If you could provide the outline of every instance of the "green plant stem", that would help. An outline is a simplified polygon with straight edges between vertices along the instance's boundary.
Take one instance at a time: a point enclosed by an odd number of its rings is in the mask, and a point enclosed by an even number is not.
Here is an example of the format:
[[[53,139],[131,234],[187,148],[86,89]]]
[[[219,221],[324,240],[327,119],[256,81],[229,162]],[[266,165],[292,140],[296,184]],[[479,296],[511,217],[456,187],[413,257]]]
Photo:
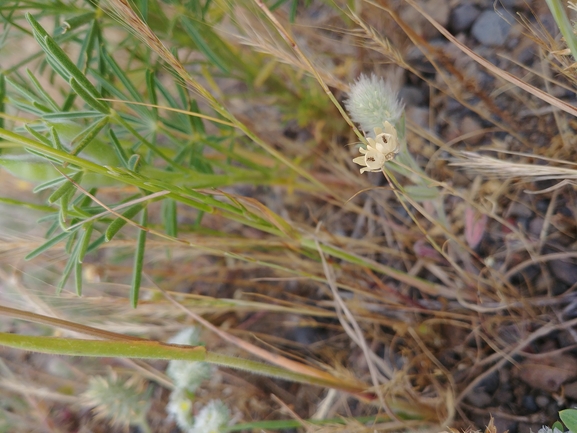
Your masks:
[[[202,362],[248,371],[255,374],[264,375],[291,381],[329,387],[357,394],[362,393],[363,389],[354,386],[338,379],[330,380],[289,371],[285,369],[255,361],[208,352],[203,346],[183,346],[167,344],[148,340],[115,340],[89,340],[39,336],[29,336],[6,333],[0,333],[0,344],[9,347],[43,353],[72,356],[129,358],[148,359],[178,360]]]

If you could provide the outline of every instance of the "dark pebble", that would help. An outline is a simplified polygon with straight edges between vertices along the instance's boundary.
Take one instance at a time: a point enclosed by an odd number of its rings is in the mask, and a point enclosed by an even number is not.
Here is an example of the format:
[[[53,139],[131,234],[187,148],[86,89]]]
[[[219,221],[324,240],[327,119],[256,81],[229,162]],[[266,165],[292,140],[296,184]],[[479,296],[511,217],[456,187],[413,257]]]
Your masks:
[[[536,403],[534,397],[530,395],[524,395],[522,399],[522,404],[524,408],[525,409],[530,413],[538,412],[539,408]]]

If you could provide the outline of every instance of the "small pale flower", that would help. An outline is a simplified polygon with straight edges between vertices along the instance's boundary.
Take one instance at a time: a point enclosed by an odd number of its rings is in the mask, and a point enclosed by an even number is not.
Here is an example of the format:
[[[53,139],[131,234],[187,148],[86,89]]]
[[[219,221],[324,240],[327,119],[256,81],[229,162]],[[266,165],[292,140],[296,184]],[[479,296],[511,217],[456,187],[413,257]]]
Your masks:
[[[353,162],[362,166],[359,172],[364,173],[365,171],[374,172],[381,171],[385,163],[393,159],[398,151],[398,141],[397,132],[394,126],[386,120],[384,123],[384,131],[381,127],[374,128],[375,138],[367,137],[366,139],[368,143],[367,149],[359,149],[360,153],[364,155],[353,159]]]

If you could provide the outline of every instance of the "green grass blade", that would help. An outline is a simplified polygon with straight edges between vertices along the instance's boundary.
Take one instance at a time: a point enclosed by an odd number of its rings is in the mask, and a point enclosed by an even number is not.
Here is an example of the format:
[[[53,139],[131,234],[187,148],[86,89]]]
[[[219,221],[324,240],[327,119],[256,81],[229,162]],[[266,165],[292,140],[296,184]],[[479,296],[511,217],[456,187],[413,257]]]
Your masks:
[[[173,199],[167,199],[162,202],[162,213],[165,227],[165,231],[168,235],[176,238],[178,235],[177,212],[177,208],[176,203]]]
[[[131,288],[129,297],[133,308],[137,307],[141,284],[143,264],[147,232],[146,230],[140,229],[138,234],[137,243],[133,268],[133,272]],[[144,208],[140,221],[140,225],[143,227],[147,226],[148,213],[146,208]]]
[[[205,40],[205,37],[216,37],[208,27],[208,26],[194,21],[183,15],[180,20],[183,28],[193,41],[200,52],[204,54],[210,62],[219,68],[223,73],[230,74],[230,69],[223,59],[215,53]],[[199,27],[202,26],[202,31]]]

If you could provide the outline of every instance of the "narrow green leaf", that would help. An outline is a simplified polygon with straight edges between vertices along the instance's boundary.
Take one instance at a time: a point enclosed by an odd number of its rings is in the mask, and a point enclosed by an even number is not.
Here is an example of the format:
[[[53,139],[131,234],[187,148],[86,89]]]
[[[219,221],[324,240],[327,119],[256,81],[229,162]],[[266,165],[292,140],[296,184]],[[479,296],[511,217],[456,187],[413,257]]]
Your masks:
[[[45,212],[54,212],[55,208],[50,207],[22,201],[10,198],[4,197],[0,197],[0,203],[17,206],[21,208],[25,208],[38,211]]]
[[[52,110],[46,106],[37,102],[32,102],[32,106],[36,108],[43,114],[52,112]]]
[[[81,262],[77,262],[74,266],[75,278],[75,284],[76,292],[77,296],[82,296],[82,287],[83,283],[82,268],[82,264]]]
[[[189,116],[190,122],[193,130],[200,134],[205,135],[206,131],[202,119],[196,116]],[[192,99],[189,104],[189,111],[196,113],[201,113],[200,109],[196,100]]]
[[[73,30],[95,19],[95,12],[89,12],[79,15],[75,16],[64,21],[61,26],[60,26],[54,30],[54,35],[57,36],[61,35],[71,30]]]
[[[66,112],[71,109],[73,105],[77,95],[73,92],[69,92],[64,102],[61,110],[62,112]]]
[[[140,161],[141,158],[139,154],[132,154],[127,163],[128,169],[132,171],[137,172]]]
[[[53,126],[51,127],[50,128],[50,135],[53,146],[55,148],[62,151],[66,151],[63,146],[61,142],[58,134],[55,128]]]
[[[83,131],[80,135],[74,138],[73,143],[78,139],[80,139],[71,151],[70,154],[73,155],[77,155],[93,141],[101,130],[107,125],[109,121],[109,117],[104,117],[97,122],[96,122]]]
[[[68,218],[68,212],[69,202],[71,198],[75,191],[75,189],[71,189],[61,196],[60,201],[59,218],[59,222],[63,231],[67,231],[69,229],[66,225],[66,221]]]
[[[64,250],[66,254],[70,255],[76,242],[76,240],[78,236],[78,231],[75,231],[72,236],[69,237],[66,242]]]
[[[43,38],[50,35],[44,30],[44,29],[34,18],[30,13],[26,13],[25,16],[27,20],[31,25],[33,29],[34,33],[36,33],[41,39],[45,39]]]
[[[93,21],[93,24],[84,38],[83,38],[79,53],[77,58],[76,65],[80,70],[85,71],[88,67],[89,63],[88,56],[89,51],[91,51],[94,43],[94,39],[95,35],[94,30],[94,24],[97,21]]]
[[[61,48],[51,37],[48,36],[44,38],[47,47],[50,53],[53,57],[69,74],[71,76],[94,98],[98,98],[100,96],[97,90],[94,86],[78,68]]]
[[[90,242],[91,237],[93,230],[93,221],[89,221],[83,225],[84,232],[82,236],[81,244],[78,256],[79,263],[82,263],[87,252]]]
[[[52,238],[28,254],[25,258],[25,260],[30,260],[36,257],[52,247],[53,246],[67,238],[73,234],[73,230],[69,232],[64,232]]]
[[[6,94],[5,78],[4,74],[0,73],[0,113],[4,113],[5,111],[5,103],[4,101]],[[4,128],[4,117],[0,117],[0,128]],[[0,154],[2,152],[1,148],[0,150]]]
[[[46,146],[53,147],[53,143],[49,139],[32,128],[27,124],[25,124],[24,127],[26,131],[39,141],[46,145]]]
[[[49,113],[42,115],[42,119],[53,121],[66,120],[84,118],[88,118],[101,117],[103,113],[99,111],[77,111],[73,112],[61,112]]]
[[[289,22],[294,24],[296,16],[297,12],[298,0],[293,0],[291,6],[289,16]]]
[[[7,97],[13,107],[17,108],[34,115],[37,116],[41,116],[45,114],[45,111],[43,111],[37,108],[31,103],[15,100],[11,97]]]
[[[180,108],[177,102],[172,95],[168,90],[156,76],[155,81],[156,87],[167,101],[169,106],[171,107]],[[176,129],[180,129],[184,132],[190,134],[193,132],[190,127],[187,117],[190,117],[180,113],[174,113],[173,115],[178,119],[178,123],[179,127]],[[167,122],[166,119],[162,119],[163,122]],[[179,89],[182,86],[178,86]]]
[[[111,140],[111,142],[116,153],[121,162],[123,163],[124,167],[128,168],[128,158],[125,152],[116,136],[116,135],[112,129],[109,129],[108,134]]]
[[[135,101],[140,102],[144,102],[141,95],[136,88],[132,83],[125,73],[123,69],[119,66],[111,55],[104,49],[102,49],[101,54],[108,65],[112,71],[113,75],[119,79]]]
[[[162,202],[163,210],[163,218],[165,227],[165,231],[168,235],[176,238],[178,236],[177,223],[177,208],[175,200],[171,199],[167,199]]]
[[[5,79],[8,84],[24,97],[27,101],[40,103],[44,102],[41,98],[34,93],[28,89],[15,82],[9,78],[6,77]]]
[[[48,201],[51,205],[57,201],[76,187],[75,183],[77,184],[81,181],[83,174],[81,170],[70,177],[74,183],[68,180],[55,191],[52,193],[48,199]]]
[[[61,279],[57,286],[57,294],[60,294],[71,274],[78,262],[78,254],[80,247],[80,242],[76,242],[73,249],[70,254],[69,259],[64,269],[62,278]]]
[[[146,76],[147,92],[150,102],[154,105],[158,105],[157,94],[156,96],[155,79],[155,75],[153,70],[147,69],[146,72]],[[158,120],[158,109],[155,107],[151,107],[152,115],[154,120]]]
[[[148,18],[148,0],[139,0],[134,2],[137,4],[137,9],[140,16],[144,22],[147,22]]]
[[[91,196],[95,196],[98,190],[98,187],[94,187],[89,190],[89,195],[85,195],[79,200],[77,205],[82,208],[86,208],[87,207],[91,204],[92,200]],[[98,213],[100,210],[100,206],[97,211],[94,213]]]
[[[66,177],[58,177],[60,178],[53,179],[42,183],[36,186],[32,191],[35,193],[41,192],[41,191],[52,188],[55,186],[68,181]]]
[[[101,34],[98,20],[93,20],[84,44],[83,45],[83,49],[85,48],[84,54],[85,58],[84,69],[85,73],[87,71],[96,53],[97,58],[101,61],[100,50]]]
[[[50,107],[55,111],[59,111],[59,108],[57,104],[47,91],[45,91],[43,87],[30,70],[26,68],[26,72],[29,78],[36,89],[42,96],[45,102],[47,102]]]
[[[63,162],[62,161],[53,156],[49,155],[45,153],[31,148],[25,147],[24,150],[29,153],[33,155],[37,156],[45,160],[55,163],[59,165]]]
[[[92,96],[89,92],[86,91],[84,87],[79,84],[74,78],[70,78],[70,85],[73,91],[77,94],[92,108],[104,114],[110,114],[110,108],[106,105]]]
[[[101,235],[94,241],[89,245],[87,250],[86,253],[89,253],[95,250],[101,245],[105,243],[106,241],[105,235]]]
[[[183,15],[180,20],[183,26],[183,28],[193,41],[200,52],[201,52],[206,56],[208,60],[216,66],[223,72],[227,74],[230,72],[228,65],[226,65],[223,59],[215,53],[205,40],[205,37],[209,36],[216,37],[207,25],[198,23]],[[202,30],[197,27],[202,26]]]
[[[143,209],[144,205],[140,203],[129,208],[121,214],[125,218],[118,217],[109,225],[105,233],[106,242],[110,241],[123,226],[127,223],[126,219],[131,219],[139,212]]]
[[[147,232],[141,228],[138,235],[133,270],[132,283],[130,293],[130,299],[132,307],[136,308],[138,303],[139,293],[141,285],[142,273],[145,247]],[[146,227],[148,215],[147,208],[145,208],[142,213],[140,224],[142,227]]]

